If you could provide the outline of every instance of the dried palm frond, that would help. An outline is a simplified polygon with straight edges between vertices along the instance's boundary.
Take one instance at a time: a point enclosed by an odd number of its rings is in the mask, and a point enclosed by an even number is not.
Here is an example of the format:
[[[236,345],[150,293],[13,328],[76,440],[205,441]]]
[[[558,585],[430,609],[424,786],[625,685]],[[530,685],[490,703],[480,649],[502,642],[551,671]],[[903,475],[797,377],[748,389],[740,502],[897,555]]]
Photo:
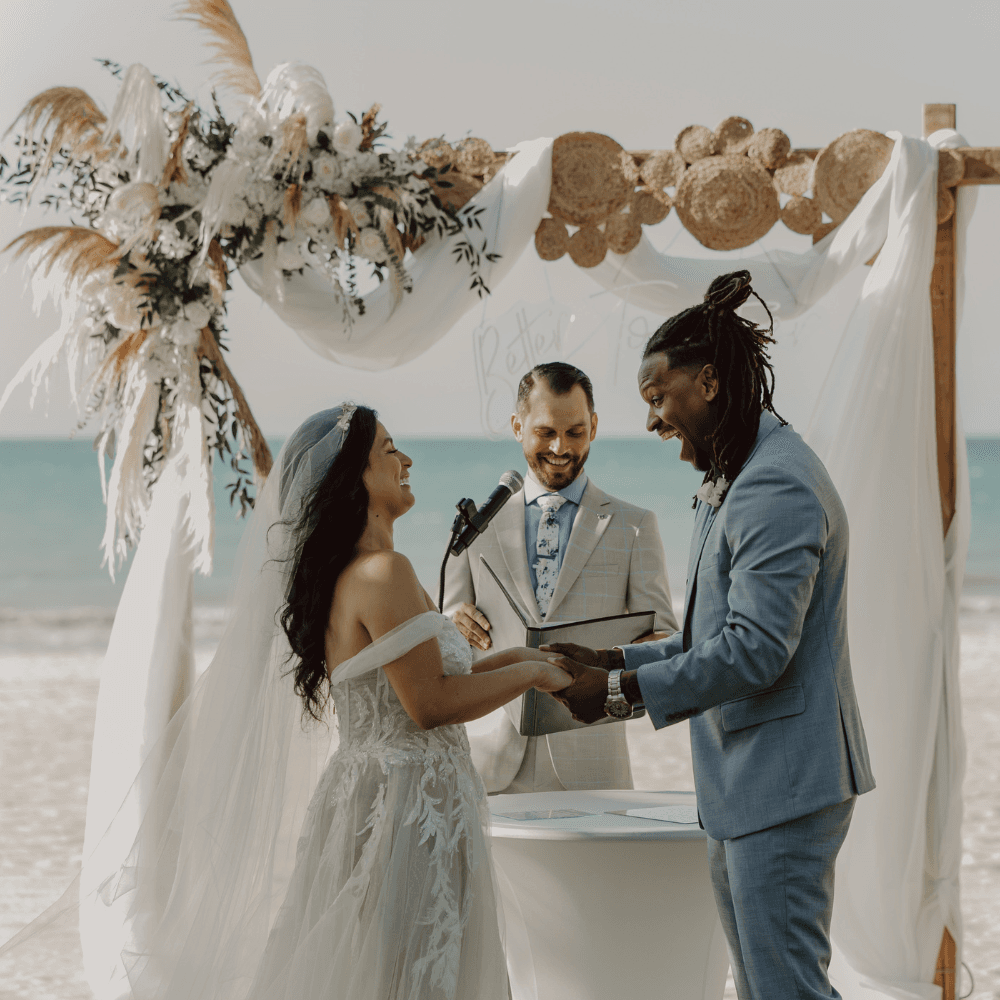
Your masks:
[[[66,147],[74,159],[83,157],[101,148],[101,134],[106,118],[89,95],[81,89],[73,87],[55,87],[42,92],[28,101],[4,136],[10,133],[19,123],[23,123],[22,146],[27,147],[34,141],[48,140],[44,159],[38,170],[36,182],[46,175],[56,152]]]
[[[224,296],[229,287],[228,282],[228,272],[224,255],[220,245],[217,240],[213,239],[209,243],[207,255],[209,283],[213,300],[220,305],[224,302]]]
[[[251,98],[259,97],[261,85],[254,67],[246,38],[227,0],[186,0],[177,13],[177,19],[192,21],[215,36],[207,44],[214,49],[216,54],[207,61],[222,65],[214,75],[220,84]]]
[[[198,355],[211,363],[218,378],[228,387],[233,399],[236,419],[242,428],[245,440],[249,443],[256,479],[259,485],[265,480],[271,469],[273,460],[270,450],[262,433],[253,416],[242,390],[227,364],[213,333],[208,326],[201,331],[201,339],[198,349]]]
[[[189,123],[194,109],[194,101],[187,104],[181,113],[181,117],[177,136],[171,145],[168,157],[160,184],[160,188],[165,188],[175,181],[181,184],[187,184],[188,176],[185,160],[182,154],[183,145],[188,134]]]
[[[108,355],[97,369],[92,377],[94,384],[98,386],[109,379],[111,385],[120,387],[122,377],[127,364],[137,358],[143,345],[148,338],[150,333],[149,328],[143,328],[125,336],[115,349]]]
[[[358,147],[361,152],[371,150],[376,140],[382,136],[386,129],[386,124],[377,125],[376,118],[382,107],[379,103],[375,103],[363,114],[360,126],[364,135]]]
[[[328,198],[328,205],[330,209],[335,238],[339,247],[344,247],[348,233],[353,231],[356,236],[359,229],[353,215],[339,195],[334,194]]]
[[[286,189],[283,204],[283,215],[282,220],[284,225],[294,230],[298,218],[301,211],[302,189],[300,185],[296,184],[291,184]]]
[[[111,147],[117,142],[133,150],[135,154],[130,154],[123,147],[120,154],[124,160],[135,156],[136,170],[131,174],[134,180],[155,184],[161,182],[169,152],[169,134],[164,121],[160,90],[154,77],[146,67],[140,64],[133,64],[124,71],[120,88],[108,120],[104,126],[104,141]]]
[[[291,173],[302,155],[308,148],[307,119],[305,113],[295,113],[281,123],[281,144],[272,155],[269,161],[269,169],[273,166],[279,166]]]
[[[72,226],[48,226],[30,230],[17,236],[3,250],[15,248],[15,259],[29,253],[29,264],[36,271],[44,266],[43,276],[48,276],[57,263],[64,272],[69,284],[85,277],[102,266],[108,264],[118,256],[119,246],[97,230]]]

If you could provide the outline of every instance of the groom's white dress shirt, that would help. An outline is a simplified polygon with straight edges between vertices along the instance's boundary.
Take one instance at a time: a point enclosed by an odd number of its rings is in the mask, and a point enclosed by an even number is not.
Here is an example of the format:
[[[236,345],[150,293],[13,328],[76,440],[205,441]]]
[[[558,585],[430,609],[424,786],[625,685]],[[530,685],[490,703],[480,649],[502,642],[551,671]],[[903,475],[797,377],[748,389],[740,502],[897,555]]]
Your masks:
[[[504,585],[537,624],[577,620],[638,611],[654,611],[656,630],[675,631],[678,626],[672,610],[663,550],[654,514],[604,493],[584,473],[557,494],[566,500],[554,514],[558,527],[558,574],[547,612],[542,616],[536,598],[536,544],[542,512],[537,499],[548,492],[528,472],[522,490],[512,496],[484,532],[462,555],[447,561],[444,613],[451,616],[463,602],[474,604],[483,554]],[[490,793],[570,789],[631,788],[632,782],[624,722],[535,738],[521,736],[513,720],[520,716],[520,698],[468,727],[473,759]],[[477,657],[488,654],[475,649]]]

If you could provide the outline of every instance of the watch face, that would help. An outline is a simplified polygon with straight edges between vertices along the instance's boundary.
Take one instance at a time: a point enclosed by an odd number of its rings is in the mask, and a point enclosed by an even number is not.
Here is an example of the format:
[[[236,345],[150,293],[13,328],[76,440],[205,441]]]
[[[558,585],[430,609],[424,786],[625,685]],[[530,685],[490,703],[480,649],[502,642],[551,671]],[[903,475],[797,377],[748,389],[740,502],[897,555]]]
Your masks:
[[[605,713],[610,716],[616,718],[627,718],[631,716],[632,712],[632,708],[625,700],[617,701],[608,700],[605,705]]]

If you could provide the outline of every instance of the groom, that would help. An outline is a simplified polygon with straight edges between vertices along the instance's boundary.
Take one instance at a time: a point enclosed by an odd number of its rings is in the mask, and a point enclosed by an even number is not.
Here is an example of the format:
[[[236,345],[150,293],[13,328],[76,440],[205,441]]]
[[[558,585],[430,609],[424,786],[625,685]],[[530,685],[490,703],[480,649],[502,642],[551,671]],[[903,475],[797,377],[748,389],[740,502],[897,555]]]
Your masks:
[[[835,859],[847,832],[856,797],[874,788],[848,654],[846,607],[848,525],[840,498],[819,458],[772,408],[773,375],[765,348],[772,338],[735,312],[751,293],[748,271],[716,278],[704,303],[668,320],[649,339],[638,374],[639,391],[648,408],[647,429],[664,439],[681,438],[680,457],[708,475],[698,495],[682,630],[667,639],[609,650],[554,645],[575,682],[561,694],[576,718],[589,723],[606,715],[626,717],[642,702],[657,729],[688,717],[700,820],[707,833],[711,881],[728,943],[735,982],[740,1000],[782,1000],[838,997],[828,978]]]

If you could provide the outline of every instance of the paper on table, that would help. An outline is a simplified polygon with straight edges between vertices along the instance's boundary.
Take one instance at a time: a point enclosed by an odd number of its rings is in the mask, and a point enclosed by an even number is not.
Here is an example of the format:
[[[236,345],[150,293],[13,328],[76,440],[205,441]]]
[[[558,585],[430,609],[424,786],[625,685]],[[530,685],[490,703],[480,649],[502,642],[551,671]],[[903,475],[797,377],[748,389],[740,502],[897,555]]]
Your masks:
[[[551,809],[547,810],[534,810],[517,812],[497,813],[493,815],[518,821],[556,819],[596,815],[593,813],[585,812],[573,809]]]
[[[666,806],[638,809],[625,810],[624,815],[633,817],[680,824],[696,824],[698,820],[697,808],[689,805],[666,805]]]

